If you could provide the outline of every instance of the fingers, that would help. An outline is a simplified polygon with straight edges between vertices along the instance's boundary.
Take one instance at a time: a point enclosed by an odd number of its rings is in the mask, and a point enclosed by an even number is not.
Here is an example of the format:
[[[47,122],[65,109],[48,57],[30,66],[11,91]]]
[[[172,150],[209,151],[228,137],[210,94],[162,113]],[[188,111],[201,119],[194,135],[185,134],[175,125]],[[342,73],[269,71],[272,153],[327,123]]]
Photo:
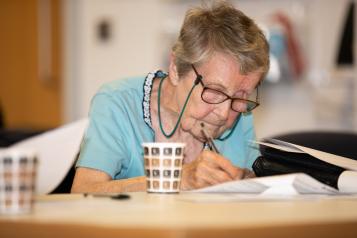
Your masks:
[[[213,152],[207,151],[203,151],[196,160],[188,164],[184,165],[182,176],[181,188],[184,190],[195,189],[225,182],[243,178],[244,174],[244,170],[237,167],[233,166],[231,162],[220,155]]]
[[[244,172],[243,170],[239,168],[234,166],[231,162],[222,156],[211,151],[206,150],[202,152],[200,156],[202,161],[203,160],[207,160],[207,163],[212,163],[212,166],[220,169],[226,173],[231,179],[235,179],[239,177],[241,178],[243,176]]]
[[[229,181],[233,180],[232,179],[228,174],[221,170],[213,167],[208,163],[202,163],[200,164],[199,164],[196,171],[195,178],[196,182],[198,183],[200,187],[221,183]]]

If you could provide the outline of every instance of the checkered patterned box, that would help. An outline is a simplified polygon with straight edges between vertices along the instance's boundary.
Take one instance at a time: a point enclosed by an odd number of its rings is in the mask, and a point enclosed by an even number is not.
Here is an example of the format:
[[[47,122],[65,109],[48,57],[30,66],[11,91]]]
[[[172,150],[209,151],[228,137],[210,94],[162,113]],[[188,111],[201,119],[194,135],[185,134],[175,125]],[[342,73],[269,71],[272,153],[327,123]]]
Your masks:
[[[28,150],[10,149],[0,149],[0,214],[13,214],[28,213],[32,211],[33,205],[33,196],[35,189],[36,179],[37,161],[36,154],[32,151]]]

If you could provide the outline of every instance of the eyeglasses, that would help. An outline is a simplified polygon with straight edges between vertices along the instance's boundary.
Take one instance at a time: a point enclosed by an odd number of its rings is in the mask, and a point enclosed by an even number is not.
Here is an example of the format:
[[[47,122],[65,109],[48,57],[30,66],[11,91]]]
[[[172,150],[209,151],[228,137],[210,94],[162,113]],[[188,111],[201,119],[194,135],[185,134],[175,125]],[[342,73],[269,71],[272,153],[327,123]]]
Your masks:
[[[232,97],[221,91],[205,86],[205,85],[202,80],[203,77],[197,71],[193,64],[192,67],[196,75],[196,82],[201,84],[203,86],[203,90],[201,96],[202,100],[207,103],[210,104],[219,104],[224,102],[227,100],[232,100],[231,103],[231,109],[234,111],[244,113],[252,111],[254,109],[260,105],[259,100],[259,85],[257,86],[256,91],[256,95],[255,100],[253,99],[247,99]],[[249,96],[254,98],[254,96],[250,95]]]

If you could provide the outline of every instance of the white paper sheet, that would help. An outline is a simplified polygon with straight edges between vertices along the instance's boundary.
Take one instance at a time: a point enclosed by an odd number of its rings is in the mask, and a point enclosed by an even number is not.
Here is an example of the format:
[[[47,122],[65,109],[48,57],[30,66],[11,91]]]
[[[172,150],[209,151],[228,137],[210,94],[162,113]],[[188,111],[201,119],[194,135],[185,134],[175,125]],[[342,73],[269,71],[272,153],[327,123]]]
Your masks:
[[[228,182],[204,188],[191,191],[191,192],[208,193],[217,193],[215,192],[222,193],[232,193],[236,192],[245,193],[259,193],[263,192],[269,188],[268,186],[263,184],[264,183],[257,182],[253,179],[247,179],[245,180],[244,180]]]
[[[73,164],[77,154],[79,151],[81,141],[88,123],[88,119],[86,118],[75,122],[27,139],[16,144],[10,147],[15,149],[18,148],[23,149],[23,148],[35,150],[38,156],[39,163],[36,190],[37,194],[45,194],[50,192],[57,187],[64,178]]]
[[[255,143],[266,146],[280,150],[288,152],[297,153],[306,153],[294,147],[289,147],[282,145],[280,145],[264,142],[251,141],[254,143]]]
[[[302,173],[296,173],[294,174],[280,175],[263,177],[241,180],[234,181],[220,184],[204,188],[191,191],[197,193],[251,193],[271,195],[286,195],[309,194],[327,194],[331,195],[340,193],[339,191],[316,180],[310,176]]]
[[[334,198],[337,196],[329,196],[318,194],[303,194],[305,195],[297,194],[290,195],[272,194],[266,194],[236,193],[199,193],[181,192],[179,196],[174,198],[185,202],[202,203],[217,203],[240,202],[259,202],[263,201],[276,202],[296,200],[316,200]],[[348,199],[357,199],[357,197],[349,196],[344,196],[340,195],[339,198]]]

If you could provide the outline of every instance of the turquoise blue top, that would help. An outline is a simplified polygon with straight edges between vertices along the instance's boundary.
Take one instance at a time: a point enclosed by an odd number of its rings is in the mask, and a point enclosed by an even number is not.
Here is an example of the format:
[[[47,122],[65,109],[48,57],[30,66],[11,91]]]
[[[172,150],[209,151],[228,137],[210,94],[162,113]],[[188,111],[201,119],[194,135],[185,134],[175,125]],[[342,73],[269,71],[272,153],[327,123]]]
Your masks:
[[[140,176],[144,176],[144,168],[141,143],[146,142],[154,142],[155,134],[151,126],[150,105],[150,98],[153,80],[155,76],[162,76],[163,72],[159,71],[158,72],[149,74],[145,77],[139,77],[117,80],[104,85],[93,98],[91,102],[90,117],[90,122],[81,146],[80,156],[75,167],[84,167],[96,169],[105,172],[114,179],[122,179]],[[235,165],[244,168],[251,168],[254,161],[259,155],[258,149],[248,142],[255,139],[252,114],[248,113],[241,116],[233,132],[230,137],[223,141],[215,140],[216,145],[219,151]]]

